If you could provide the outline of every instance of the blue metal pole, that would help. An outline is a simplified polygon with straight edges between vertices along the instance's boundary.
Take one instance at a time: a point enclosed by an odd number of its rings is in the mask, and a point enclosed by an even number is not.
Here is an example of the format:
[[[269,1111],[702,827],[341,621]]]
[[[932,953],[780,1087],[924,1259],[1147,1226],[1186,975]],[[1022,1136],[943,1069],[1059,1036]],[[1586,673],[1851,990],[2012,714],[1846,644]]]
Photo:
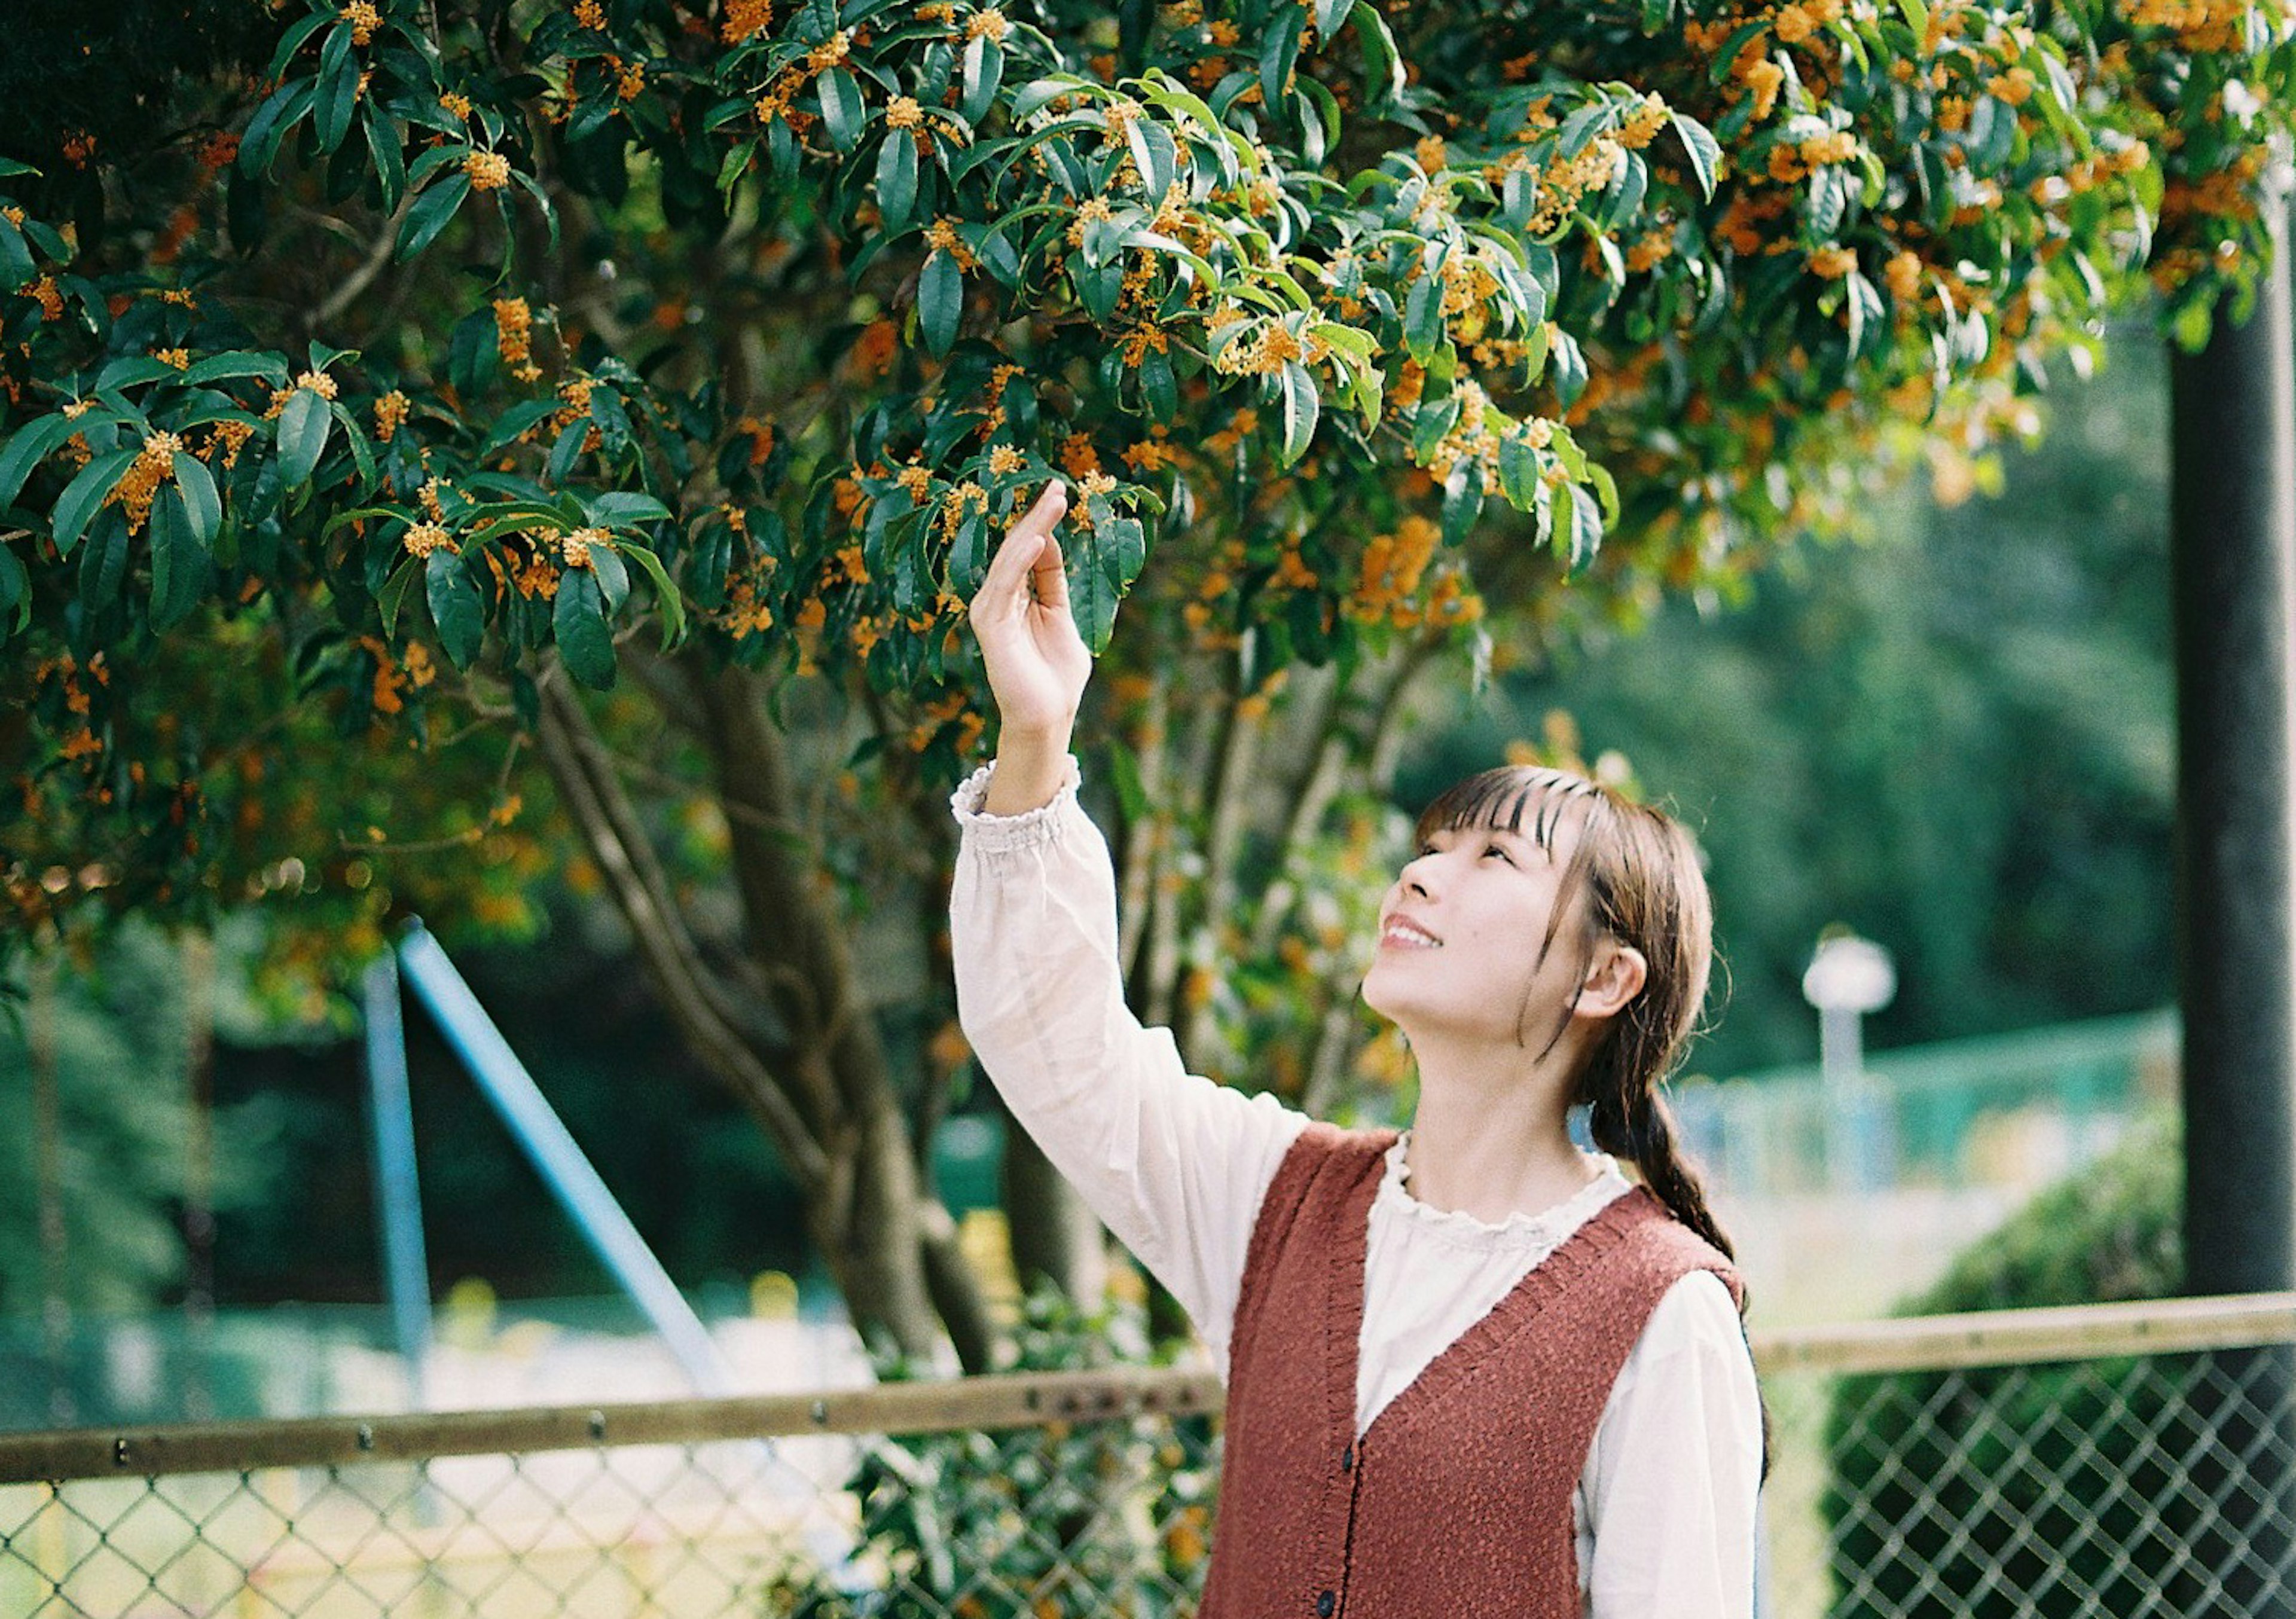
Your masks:
[[[398,940],[398,960],[406,975],[515,1138],[592,1248],[663,1338],[699,1393],[713,1395],[734,1393],[734,1378],[717,1346],[435,939],[417,923]]]
[[[427,1409],[426,1364],[431,1337],[431,1316],[398,974],[393,958],[387,953],[370,965],[363,979],[370,1129],[378,1219],[387,1291],[397,1344],[406,1367],[412,1408]]]

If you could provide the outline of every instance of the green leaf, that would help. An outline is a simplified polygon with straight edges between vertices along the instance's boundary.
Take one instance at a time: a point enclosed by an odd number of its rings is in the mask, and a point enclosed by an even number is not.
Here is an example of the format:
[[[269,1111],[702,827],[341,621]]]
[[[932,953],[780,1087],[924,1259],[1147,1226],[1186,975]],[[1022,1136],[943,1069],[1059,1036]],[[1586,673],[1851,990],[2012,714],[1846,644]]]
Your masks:
[[[463,557],[442,547],[430,552],[424,563],[425,593],[444,650],[457,670],[467,669],[478,654],[483,640],[485,625],[484,599]]]
[[[20,631],[29,623],[30,612],[29,575],[22,562],[6,544],[0,542],[0,613],[14,607],[17,616],[15,629]]]
[[[1572,506],[1570,535],[1570,552],[1569,567],[1575,573],[1588,564],[1598,552],[1603,536],[1603,522],[1595,498],[1583,485],[1573,483],[1568,486]]]
[[[1566,159],[1578,157],[1611,119],[1612,108],[1607,100],[1598,98],[1580,107],[1564,120],[1557,135],[1557,154]]]
[[[979,589],[986,572],[987,526],[980,512],[968,509],[967,517],[960,523],[951,544],[948,560],[948,582],[953,592],[969,600]]]
[[[408,210],[398,234],[398,253],[402,259],[420,253],[444,230],[472,190],[469,175],[458,171],[424,192]]]
[[[332,153],[342,143],[348,131],[357,103],[361,64],[352,53],[349,26],[342,25],[331,35],[323,53],[315,104],[315,129],[320,151]]]
[[[423,573],[424,559],[407,556],[399,561],[377,597],[377,604],[387,638],[396,639],[398,620],[403,609],[405,599],[414,583]]]
[[[1283,106],[1288,95],[1287,83],[1296,64],[1307,13],[1295,4],[1282,6],[1262,47],[1259,61],[1259,81],[1265,105],[1272,113]]]
[[[637,492],[611,491],[585,503],[585,512],[591,523],[613,529],[626,529],[641,523],[668,519],[673,515],[668,507],[653,495]]]
[[[1722,154],[1719,142],[1701,122],[1678,110],[1670,114],[1673,126],[1689,157],[1693,175],[1705,199],[1710,201],[1715,193],[1718,168]]]
[[[195,608],[203,592],[209,561],[208,548],[193,533],[180,491],[170,485],[159,490],[148,517],[152,560],[152,582],[149,612],[152,627],[161,630],[181,621]]]
[[[289,373],[285,361],[277,356],[250,351],[234,350],[217,353],[194,363],[182,375],[181,381],[187,386],[199,386],[222,380],[247,378],[260,378],[276,386],[285,386]]]
[[[188,453],[179,452],[175,455],[173,464],[176,486],[180,490],[193,538],[203,546],[211,544],[221,523],[221,500],[208,465]]]
[[[554,609],[554,630],[562,661],[578,681],[598,691],[611,689],[616,680],[617,666],[611,632],[598,581],[587,568],[569,568],[562,575]]]
[[[1570,333],[1555,329],[1551,339],[1551,356],[1554,369],[1554,385],[1559,400],[1566,408],[1576,402],[1585,389],[1588,378],[1583,350]]]
[[[938,248],[929,255],[921,274],[918,291],[919,317],[928,348],[936,357],[945,357],[954,344],[963,308],[963,276],[951,252]]]
[[[917,199],[918,167],[915,143],[907,130],[890,130],[880,150],[876,175],[879,201],[888,232],[900,232],[910,224]]]
[[[1327,45],[1346,21],[1355,4],[1355,0],[1314,0],[1314,14],[1318,38]]]
[[[1439,270],[1431,266],[1414,284],[1406,300],[1404,324],[1406,348],[1414,359],[1424,365],[1432,360],[1438,344],[1442,340],[1445,331],[1441,310],[1443,282]]]
[[[92,518],[140,452],[140,446],[119,449],[94,459],[72,479],[58,500],[51,515],[51,532],[61,555],[68,555]]]
[[[1407,88],[1407,79],[1394,36],[1375,5],[1359,5],[1353,14],[1357,22],[1357,32],[1363,49],[1366,72],[1365,102],[1367,110],[1376,110],[1402,96]]]
[[[598,579],[602,596],[610,615],[618,614],[627,599],[629,585],[627,570],[621,558],[611,546],[593,544],[588,551],[589,567]]]
[[[308,482],[324,451],[332,421],[325,399],[312,388],[299,387],[292,392],[279,418],[277,433],[280,474],[283,486],[297,489]]]
[[[1170,135],[1161,125],[1144,116],[1130,121],[1127,132],[1129,147],[1152,208],[1159,205],[1177,176],[1177,151]]]
[[[1279,379],[1282,417],[1282,441],[1278,457],[1278,468],[1288,468],[1299,460],[1309,445],[1318,419],[1321,402],[1314,379],[1299,361],[1288,361]]]
[[[406,187],[407,176],[401,140],[394,122],[376,110],[375,104],[370,100],[362,122],[381,194],[381,206],[386,213],[395,211]]]
[[[331,11],[315,11],[299,20],[286,30],[275,53],[266,77],[276,79],[283,75],[289,62],[316,31],[336,20],[336,14]]]
[[[977,125],[988,113],[1001,83],[1004,63],[1004,48],[985,34],[973,37],[965,47],[963,66],[963,92],[959,110],[967,122]]]
[[[1067,569],[1071,612],[1081,637],[1095,656],[1107,650],[1117,612],[1118,593],[1110,579],[1096,538],[1088,538],[1082,544],[1070,547]]]
[[[94,387],[98,391],[127,388],[163,379],[172,381],[179,380],[182,374],[164,362],[150,356],[121,356],[109,361],[98,374]]]
[[[685,631],[685,622],[681,596],[670,580],[663,564],[654,551],[640,545],[624,544],[617,547],[624,557],[637,563],[649,577],[663,617],[663,650],[668,650],[683,641]]]
[[[0,290],[12,290],[32,281],[37,274],[36,263],[21,232],[13,221],[0,216]]]
[[[38,418],[16,431],[0,450],[0,510],[11,504],[40,462],[77,429],[74,419],[58,413]]]
[[[101,609],[117,600],[127,572],[130,542],[123,511],[111,508],[97,519],[82,552],[79,576],[79,595],[83,607]]]
[[[840,151],[851,151],[863,134],[865,110],[860,89],[851,72],[841,67],[832,67],[823,73],[817,82],[823,119],[832,143]]]
[[[316,78],[304,78],[285,83],[257,110],[245,127],[237,160],[241,173],[250,176],[267,175],[283,139],[309,110],[316,88]]]
[[[1500,438],[1498,462],[1502,494],[1516,509],[1526,511],[1531,511],[1541,469],[1538,455],[1524,432],[1512,429]]]
[[[1484,501],[1481,463],[1475,457],[1461,456],[1446,478],[1441,515],[1441,530],[1444,544],[1453,546],[1463,544],[1480,514]]]

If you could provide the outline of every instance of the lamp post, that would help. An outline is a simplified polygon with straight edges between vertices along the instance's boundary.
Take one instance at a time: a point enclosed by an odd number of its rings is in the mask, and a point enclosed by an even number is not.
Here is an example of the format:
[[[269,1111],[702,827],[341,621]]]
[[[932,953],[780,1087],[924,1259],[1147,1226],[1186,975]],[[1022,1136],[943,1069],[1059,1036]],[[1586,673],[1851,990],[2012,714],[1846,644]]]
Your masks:
[[[1895,965],[1886,948],[1843,929],[1821,936],[1801,982],[1805,998],[1820,1014],[1822,1087],[1826,1103],[1826,1144],[1828,1181],[1863,1191],[1876,1189],[1882,1180],[1888,1145],[1876,1140],[1878,1121],[1863,1062],[1861,1018],[1890,1003],[1896,986]]]

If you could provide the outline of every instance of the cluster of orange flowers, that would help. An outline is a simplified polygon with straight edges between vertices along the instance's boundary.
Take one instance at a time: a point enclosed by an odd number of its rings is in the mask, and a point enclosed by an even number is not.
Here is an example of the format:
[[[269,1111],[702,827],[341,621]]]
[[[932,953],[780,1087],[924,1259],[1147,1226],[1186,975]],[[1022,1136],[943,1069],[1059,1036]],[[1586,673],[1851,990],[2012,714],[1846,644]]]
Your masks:
[[[729,46],[738,45],[764,30],[771,22],[772,0],[728,0],[720,29],[720,42]]]
[[[174,478],[174,457],[184,448],[183,441],[172,432],[159,431],[147,437],[136,457],[107,497],[107,503],[116,502],[126,513],[129,533],[140,532],[147,522],[151,507],[161,485]]]
[[[392,442],[398,431],[406,420],[411,402],[402,391],[393,388],[376,399],[373,407],[376,437],[379,441],[386,445]]]
[[[502,189],[508,184],[511,172],[508,159],[498,152],[473,149],[465,156],[463,167],[472,190],[481,192]]]
[[[986,719],[972,710],[964,692],[950,692],[924,707],[920,720],[908,733],[907,743],[912,751],[922,752],[953,722],[958,727],[953,748],[960,757],[969,756],[986,729]]]
[[[611,536],[607,529],[586,526],[556,536],[559,549],[565,566],[570,568],[586,568],[593,567],[592,552],[594,547],[611,547]]]
[[[531,310],[523,297],[493,299],[493,307],[497,330],[497,349],[504,364],[517,380],[530,382],[538,380],[542,372],[531,357]]]
[[[925,241],[929,249],[950,252],[961,271],[970,272],[977,267],[977,257],[958,233],[957,222],[943,217],[936,220],[925,232]]]
[[[1330,356],[1330,344],[1313,331],[1301,338],[1279,321],[1270,320],[1252,337],[1226,345],[1217,356],[1216,368],[1224,374],[1272,375],[1282,372],[1286,365],[1296,361],[1312,366],[1322,363]],[[1217,310],[1206,322],[1209,329],[1216,331],[1245,317],[1232,309]]]
[[[202,458],[216,462],[227,470],[235,466],[240,452],[255,430],[250,423],[235,421],[220,421],[209,425],[208,441],[202,452]]]
[[[1468,621],[1481,615],[1481,601],[1467,590],[1456,568],[1443,569],[1422,603],[1417,599],[1440,543],[1440,527],[1423,516],[1406,516],[1393,534],[1375,535],[1366,546],[1356,588],[1344,607],[1348,616],[1363,623],[1389,622],[1406,628],[1423,622],[1453,623]]]
[[[811,50],[802,64],[794,64],[784,70],[772,86],[754,103],[753,110],[761,125],[786,119],[794,127],[801,117],[791,110],[794,101],[814,77],[849,58],[854,39],[850,30],[840,29],[832,38]]]
[[[546,438],[554,440],[576,422],[589,415],[593,381],[586,378],[574,378],[562,382],[557,390],[562,405],[551,415],[529,429],[529,437],[537,442]],[[586,435],[581,447],[584,454],[594,453],[601,447],[603,439],[594,422]]]
[[[2138,26],[2164,28],[2176,31],[2180,45],[2193,52],[2226,52],[2240,49],[2254,0],[2134,0],[2128,9],[2128,20]]]
[[[371,45],[374,31],[381,26],[381,16],[372,0],[351,0],[340,10],[339,19],[351,27],[353,45],[362,46]]]
[[[402,541],[403,548],[410,556],[424,558],[442,549],[451,553],[459,553],[459,546],[443,524],[433,519],[410,525]]]
[[[307,389],[331,402],[338,397],[338,386],[332,378],[321,372],[306,371],[289,387],[275,388],[265,415],[266,420],[276,419],[297,391]]]

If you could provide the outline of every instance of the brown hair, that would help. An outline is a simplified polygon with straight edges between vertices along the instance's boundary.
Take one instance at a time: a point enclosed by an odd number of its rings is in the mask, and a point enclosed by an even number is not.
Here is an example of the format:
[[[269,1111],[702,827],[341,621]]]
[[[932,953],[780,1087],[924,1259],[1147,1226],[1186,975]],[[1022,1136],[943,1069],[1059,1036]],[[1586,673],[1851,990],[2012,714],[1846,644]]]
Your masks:
[[[1727,1256],[1735,1251],[1710,1209],[1702,1177],[1677,1146],[1675,1120],[1660,1090],[1700,1020],[1713,963],[1711,904],[1695,844],[1683,827],[1666,814],[1572,773],[1538,766],[1504,766],[1470,777],[1440,794],[1419,816],[1414,837],[1422,844],[1436,830],[1475,827],[1524,832],[1549,853],[1565,816],[1577,816],[1579,829],[1537,959],[1543,962],[1579,894],[1585,896],[1578,947],[1580,975],[1603,934],[1641,953],[1648,969],[1642,990],[1603,1026],[1574,1081],[1572,1102],[1587,1106],[1591,1135],[1598,1148],[1635,1163],[1648,1186],[1684,1223]],[[1541,1051],[1551,1049],[1570,1023],[1568,1007]]]

